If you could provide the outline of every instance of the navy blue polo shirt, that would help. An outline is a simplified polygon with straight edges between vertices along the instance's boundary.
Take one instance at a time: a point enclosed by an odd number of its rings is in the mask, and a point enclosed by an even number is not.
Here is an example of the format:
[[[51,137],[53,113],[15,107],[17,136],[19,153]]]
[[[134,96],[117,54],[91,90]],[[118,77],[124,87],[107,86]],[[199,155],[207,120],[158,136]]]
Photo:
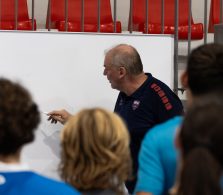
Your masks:
[[[132,95],[128,96],[124,93],[120,92],[116,103],[114,111],[122,117],[126,123],[129,131],[131,140],[130,143],[130,148],[133,161],[133,173],[135,177],[138,167],[138,155],[141,143],[142,140],[147,131],[155,125],[163,122],[177,115],[181,115],[183,112],[183,107],[181,102],[177,95],[165,84],[159,80],[155,78],[149,73],[147,73],[148,78]]]

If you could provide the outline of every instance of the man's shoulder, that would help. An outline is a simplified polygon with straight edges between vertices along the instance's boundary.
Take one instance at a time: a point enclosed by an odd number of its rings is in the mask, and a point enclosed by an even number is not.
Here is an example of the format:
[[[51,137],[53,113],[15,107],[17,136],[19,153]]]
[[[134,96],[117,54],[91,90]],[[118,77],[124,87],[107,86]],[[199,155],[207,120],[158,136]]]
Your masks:
[[[150,85],[155,84],[159,85],[158,86],[170,89],[167,84],[166,84],[157,78],[152,76],[152,74],[149,74],[149,81],[151,82],[148,82]]]
[[[156,78],[152,76],[151,77],[147,83],[146,86],[147,84],[147,89],[151,89],[149,90],[144,91],[149,95],[151,96],[151,95],[155,98],[159,97],[162,98],[166,96],[175,96],[173,97],[177,96],[175,94],[169,86]]]

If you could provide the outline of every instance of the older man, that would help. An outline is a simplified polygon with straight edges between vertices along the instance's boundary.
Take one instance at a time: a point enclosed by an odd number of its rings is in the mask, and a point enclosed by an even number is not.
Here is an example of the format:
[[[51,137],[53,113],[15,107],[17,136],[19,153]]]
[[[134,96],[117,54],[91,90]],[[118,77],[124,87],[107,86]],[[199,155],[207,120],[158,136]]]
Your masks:
[[[136,174],[138,166],[138,155],[142,139],[148,130],[155,125],[163,122],[174,116],[183,114],[183,107],[181,102],[179,99],[167,85],[155,78],[149,73],[143,73],[143,65],[139,54],[135,48],[126,44],[120,44],[106,52],[106,55],[104,61],[104,74],[110,82],[112,88],[120,91],[115,107],[114,111],[120,115],[127,124],[131,139],[130,146],[133,163],[133,179],[125,184],[131,194],[133,192],[136,181]],[[59,111],[54,111],[49,113],[50,117],[54,122],[59,121],[63,123],[69,118],[70,114],[64,110]]]
[[[114,110],[117,113],[123,118],[127,125],[130,133],[131,139],[130,147],[133,160],[133,169],[134,179],[138,166],[138,154],[143,137],[148,130],[155,125],[161,123],[174,116],[182,114],[183,110],[182,104],[179,99],[166,84],[155,78],[149,73],[143,73],[143,65],[139,54],[135,48],[129,45],[121,44],[109,50],[106,54],[104,62],[104,74],[110,82],[112,88],[120,91]],[[130,193],[133,191],[136,179],[133,180],[126,183],[127,187]]]

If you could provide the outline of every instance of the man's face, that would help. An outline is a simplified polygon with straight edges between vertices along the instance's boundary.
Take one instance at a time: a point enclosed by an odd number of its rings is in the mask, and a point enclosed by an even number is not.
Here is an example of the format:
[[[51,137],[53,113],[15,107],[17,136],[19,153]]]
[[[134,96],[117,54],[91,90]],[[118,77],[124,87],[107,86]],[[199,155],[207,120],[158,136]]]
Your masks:
[[[104,65],[104,71],[103,73],[106,77],[107,75],[107,78],[110,83],[112,88],[114,89],[121,90],[119,89],[120,83],[120,74],[119,67],[115,67],[117,66],[111,64],[111,59],[109,55],[107,55],[105,56]]]

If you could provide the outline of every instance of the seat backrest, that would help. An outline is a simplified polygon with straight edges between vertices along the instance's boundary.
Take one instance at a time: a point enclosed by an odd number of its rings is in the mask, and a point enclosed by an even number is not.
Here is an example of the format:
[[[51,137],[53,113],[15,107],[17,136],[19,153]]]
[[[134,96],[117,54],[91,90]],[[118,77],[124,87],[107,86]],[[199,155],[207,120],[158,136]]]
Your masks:
[[[149,3],[148,8],[148,15],[149,23],[160,24],[161,22],[161,7],[162,1],[160,0],[148,0]],[[145,9],[146,1],[147,0],[133,0],[133,24],[135,24],[145,22],[146,12],[146,7]],[[164,3],[164,19],[165,25],[174,25],[175,21],[175,0],[165,0]],[[179,25],[187,25],[188,23],[188,9],[189,11],[188,4],[188,0],[179,0]],[[193,23],[193,18],[191,21],[192,25]]]
[[[84,0],[84,22],[87,23],[91,23],[95,24],[97,23],[98,11],[97,12],[98,4],[98,0]],[[65,19],[65,0],[51,0],[51,21],[64,21]],[[81,4],[82,0],[68,0],[68,21],[73,22],[80,22],[81,20]],[[103,23],[109,23],[113,21],[112,18],[110,0],[101,0],[100,3],[101,4],[100,9],[100,22]]]
[[[211,0],[210,12],[209,19],[209,32],[214,32],[214,24],[219,24],[220,22],[220,0]]]
[[[1,11],[0,9],[1,15],[1,20],[4,21],[15,21],[15,0],[1,0],[0,3]],[[27,4],[27,0],[18,0],[18,21],[29,20],[28,9]]]

